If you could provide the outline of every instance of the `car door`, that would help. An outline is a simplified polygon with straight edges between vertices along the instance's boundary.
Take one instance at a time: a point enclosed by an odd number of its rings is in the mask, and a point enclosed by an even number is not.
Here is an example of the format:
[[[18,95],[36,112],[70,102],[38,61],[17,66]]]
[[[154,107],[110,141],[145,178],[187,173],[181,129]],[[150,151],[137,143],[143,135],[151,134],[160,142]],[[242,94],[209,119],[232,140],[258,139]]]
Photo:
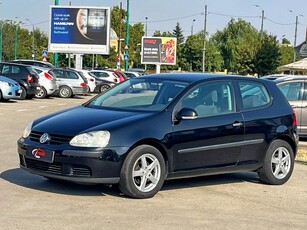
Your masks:
[[[195,110],[199,116],[195,119],[181,119],[178,123],[174,122],[173,131],[171,138],[173,143],[174,163],[174,171],[204,168],[212,168],[236,165],[240,156],[242,147],[242,142],[244,139],[244,128],[242,115],[236,111],[233,86],[231,81],[214,81],[204,83],[194,88],[184,96],[175,109],[176,112],[183,108],[190,108]]]
[[[307,125],[307,118],[303,115],[303,111],[307,112],[306,111],[306,108],[304,109],[305,106],[307,106],[306,103],[307,102],[303,103],[302,96],[304,89],[304,80],[291,80],[293,81],[289,81],[278,83],[279,88],[285,96],[296,113],[298,124],[297,130],[299,134],[303,131],[302,129],[302,125]],[[306,132],[306,128],[304,128],[305,130]]]
[[[304,84],[304,88],[302,104],[300,118],[300,134],[306,136],[307,136],[307,82],[305,79]]]
[[[252,167],[256,168],[260,166],[265,156],[267,148],[266,134],[271,132],[272,128],[278,121],[276,121],[272,114],[271,106],[272,100],[268,90],[266,88],[261,82],[250,80],[243,80],[237,82],[238,86],[238,91],[239,95],[237,95],[238,101],[238,106],[244,118],[244,122],[245,136],[242,148],[242,153],[240,157],[240,165],[244,165],[247,167]]]

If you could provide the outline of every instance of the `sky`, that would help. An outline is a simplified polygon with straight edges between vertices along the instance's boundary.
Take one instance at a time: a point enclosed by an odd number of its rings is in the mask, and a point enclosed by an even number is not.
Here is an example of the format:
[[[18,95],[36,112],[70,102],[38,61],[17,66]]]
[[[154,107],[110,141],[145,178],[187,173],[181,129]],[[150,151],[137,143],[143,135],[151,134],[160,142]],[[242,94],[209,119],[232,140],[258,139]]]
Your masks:
[[[276,35],[278,40],[285,36],[292,44],[294,43],[296,18],[298,15],[297,34],[297,45],[305,41],[307,22],[307,13],[306,0],[130,0],[130,23],[132,24],[140,22],[146,24],[146,16],[148,36],[151,36],[156,30],[172,32],[178,22],[183,30],[184,37],[191,35],[192,29],[194,34],[204,29],[204,9],[206,4],[208,11],[206,27],[210,37],[218,30],[223,30],[231,18],[241,18],[251,23],[256,29],[260,30],[261,26],[261,19],[262,9],[264,12],[264,18],[263,27],[269,34]],[[19,21],[23,23],[21,26],[30,30],[32,29],[32,24],[48,34],[49,28],[49,20],[50,16],[49,9],[50,5],[54,5],[55,0],[0,0],[0,20],[8,20]],[[59,5],[66,6],[70,5],[75,6],[108,6],[113,7],[122,3],[125,10],[127,6],[127,0],[59,0]]]

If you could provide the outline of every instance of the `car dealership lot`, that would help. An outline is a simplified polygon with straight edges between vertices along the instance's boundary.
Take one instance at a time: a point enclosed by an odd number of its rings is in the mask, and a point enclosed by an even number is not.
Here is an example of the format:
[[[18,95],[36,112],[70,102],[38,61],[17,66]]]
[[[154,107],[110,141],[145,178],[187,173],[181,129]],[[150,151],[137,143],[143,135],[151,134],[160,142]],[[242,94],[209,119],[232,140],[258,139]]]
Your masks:
[[[189,228],[198,229],[210,228],[215,229],[254,229],[260,227],[264,229],[305,229],[307,222],[307,165],[296,163],[292,177],[284,186],[271,186],[260,183],[256,175],[251,173],[241,173],[225,175],[166,181],[162,189],[154,198],[145,200],[135,200],[123,196],[116,187],[99,186],[89,186],[56,182],[22,171],[19,167],[16,142],[29,122],[40,116],[66,108],[81,104],[94,95],[66,99],[60,98],[38,99],[0,103],[0,170],[1,174],[0,185],[0,229],[125,229],[185,229]]]

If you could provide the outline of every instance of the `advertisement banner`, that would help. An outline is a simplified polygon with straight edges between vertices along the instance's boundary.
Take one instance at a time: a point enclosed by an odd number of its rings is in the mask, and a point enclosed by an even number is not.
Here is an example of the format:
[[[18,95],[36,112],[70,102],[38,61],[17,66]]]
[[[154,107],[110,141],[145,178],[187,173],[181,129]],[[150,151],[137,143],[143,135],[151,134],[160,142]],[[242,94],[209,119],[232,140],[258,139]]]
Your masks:
[[[142,41],[141,62],[143,64],[150,64],[171,65],[175,65],[176,63],[176,47],[177,39],[173,37],[142,37]]]
[[[109,51],[110,38],[110,7],[92,7],[50,6],[50,28],[48,50],[50,52],[75,53],[103,54],[109,55],[110,49]]]

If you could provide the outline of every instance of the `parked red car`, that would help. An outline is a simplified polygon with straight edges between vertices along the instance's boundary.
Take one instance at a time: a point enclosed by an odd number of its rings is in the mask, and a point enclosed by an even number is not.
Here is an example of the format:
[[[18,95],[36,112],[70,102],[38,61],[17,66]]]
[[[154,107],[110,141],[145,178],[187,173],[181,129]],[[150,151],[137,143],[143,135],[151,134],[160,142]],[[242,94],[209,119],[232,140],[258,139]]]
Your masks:
[[[123,72],[116,70],[110,69],[108,69],[106,70],[114,73],[119,77],[119,82],[122,82],[127,80],[128,78]]]

